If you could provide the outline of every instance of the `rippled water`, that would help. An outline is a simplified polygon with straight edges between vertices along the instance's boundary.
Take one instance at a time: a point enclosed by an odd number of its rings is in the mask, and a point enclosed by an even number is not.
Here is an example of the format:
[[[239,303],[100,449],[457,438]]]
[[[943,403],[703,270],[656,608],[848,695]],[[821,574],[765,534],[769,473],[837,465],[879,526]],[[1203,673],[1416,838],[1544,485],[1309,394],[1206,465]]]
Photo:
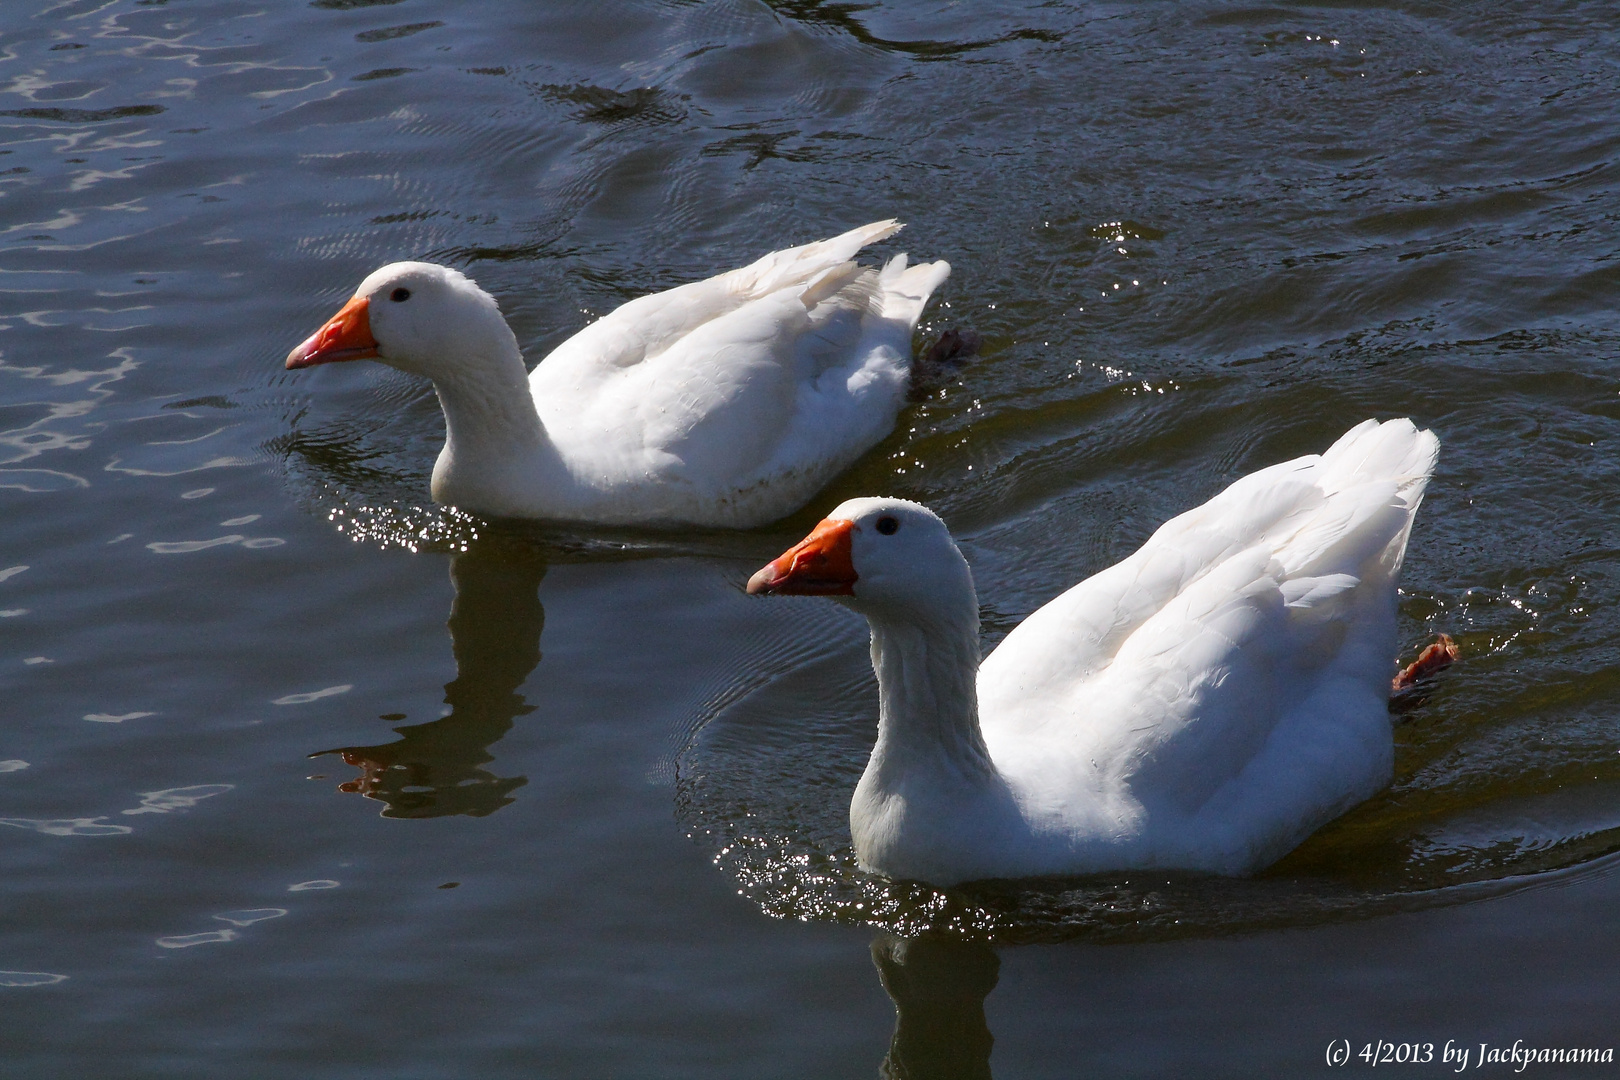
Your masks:
[[[1345,5],[709,2],[457,5],[429,0],[332,0],[274,5],[194,0],[73,0],[0,11],[0,818],[0,1074],[22,1076],[790,1076],[891,1075],[1296,1075],[1316,1067],[1330,1038],[1602,1044],[1612,1027],[1620,818],[1619,476],[1616,166],[1620,22],[1605,4]],[[859,875],[848,852],[847,801],[871,740],[875,699],[860,621],[828,603],[746,598],[741,581],[843,497],[883,492],[922,499],[944,514],[975,568],[989,645],[1034,608],[1245,471],[1325,445],[1367,415],[1431,425],[1444,447],[1404,569],[1403,649],[1449,631],[1464,657],[1398,725],[1396,783],[1252,881],[1132,875],[934,892]],[[878,249],[953,263],[919,338],[962,325],[986,340],[962,377],[905,411],[895,433],[789,522],[746,534],[566,531],[480,520],[429,506],[424,489],[443,426],[429,388],[374,364],[285,373],[280,359],[381,262],[412,256],[459,265],[497,296],[531,360],[623,300],[888,215],[910,226]]]

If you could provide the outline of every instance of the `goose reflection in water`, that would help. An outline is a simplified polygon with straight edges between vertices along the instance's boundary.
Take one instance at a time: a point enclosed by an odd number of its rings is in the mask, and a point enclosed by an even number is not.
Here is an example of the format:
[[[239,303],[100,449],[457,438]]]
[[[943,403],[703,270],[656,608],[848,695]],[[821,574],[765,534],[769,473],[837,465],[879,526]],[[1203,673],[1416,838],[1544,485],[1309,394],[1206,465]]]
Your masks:
[[[896,1022],[890,1049],[878,1071],[883,1080],[990,1080],[990,1060],[993,1038],[985,1021],[984,1001],[998,981],[1000,957],[986,944],[936,937],[903,938],[885,934],[874,940],[870,950],[882,984],[896,1006]]]
[[[454,557],[450,571],[455,593],[448,624],[458,676],[444,687],[450,714],[431,722],[394,728],[401,739],[380,745],[342,747],[310,755],[337,754],[363,774],[339,787],[385,803],[384,817],[419,818],[452,815],[485,816],[514,801],[511,792],[528,782],[525,776],[500,777],[482,767],[494,760],[488,749],[511,729],[516,717],[534,711],[518,691],[539,661],[544,614],[537,590],[547,567],[540,553],[526,546],[484,543]],[[403,715],[384,716],[388,720],[404,719]]]

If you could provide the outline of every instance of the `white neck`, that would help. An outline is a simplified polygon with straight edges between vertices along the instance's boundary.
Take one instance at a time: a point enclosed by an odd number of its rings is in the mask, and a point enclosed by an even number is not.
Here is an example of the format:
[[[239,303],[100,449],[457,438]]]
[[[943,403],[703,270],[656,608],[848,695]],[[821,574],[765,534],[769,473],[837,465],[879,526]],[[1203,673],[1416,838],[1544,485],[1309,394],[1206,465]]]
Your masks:
[[[865,868],[893,876],[945,882],[978,876],[961,861],[986,847],[979,839],[1003,835],[1019,814],[983,740],[977,716],[976,677],[980,659],[976,603],[970,591],[965,604],[924,617],[891,618],[870,614],[872,660],[879,684],[880,714],[877,740],[851,805],[851,829],[858,859]]]
[[[434,500],[493,515],[523,515],[545,510],[535,505],[535,491],[566,491],[566,470],[538,415],[519,349],[508,333],[506,342],[493,342],[485,347],[492,355],[471,357],[449,369],[435,372],[433,379],[446,423],[446,442],[433,471],[432,490]]]
[[[879,683],[880,713],[878,736],[866,773],[877,778],[900,776],[924,763],[938,763],[973,778],[995,772],[978,726],[976,680],[980,657],[976,617],[971,623],[959,618],[925,622],[870,618],[872,663]]]

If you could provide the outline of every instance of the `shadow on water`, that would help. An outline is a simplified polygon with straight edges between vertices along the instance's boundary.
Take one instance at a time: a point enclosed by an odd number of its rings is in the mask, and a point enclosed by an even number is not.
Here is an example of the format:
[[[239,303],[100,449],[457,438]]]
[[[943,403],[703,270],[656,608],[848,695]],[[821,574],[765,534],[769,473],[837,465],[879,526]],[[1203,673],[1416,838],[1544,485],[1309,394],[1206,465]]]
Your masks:
[[[934,936],[907,939],[883,933],[872,942],[871,955],[882,985],[896,1006],[896,1022],[890,1048],[878,1071],[883,1080],[990,1080],[990,1056],[994,1040],[985,1020],[984,1001],[997,984],[1001,961],[995,951],[985,944]]]
[[[341,747],[312,755],[337,754],[363,774],[339,787],[385,803],[384,817],[419,818],[453,815],[486,816],[514,801],[511,792],[527,783],[526,776],[500,777],[483,767],[494,760],[488,749],[511,729],[517,717],[535,710],[518,691],[539,662],[544,613],[537,591],[547,566],[540,551],[525,545],[483,543],[453,557],[450,574],[456,592],[448,622],[458,676],[444,687],[449,714],[435,721],[395,728],[400,740],[378,745]]]
[[[1051,43],[1062,40],[1062,35],[1053,31],[1031,28],[1017,28],[993,37],[975,40],[959,41],[886,39],[873,33],[855,15],[863,10],[877,5],[828,2],[824,0],[769,0],[768,6],[779,15],[807,25],[818,26],[845,34],[862,45],[886,52],[908,55],[920,60],[948,60],[1010,42],[1028,40]]]

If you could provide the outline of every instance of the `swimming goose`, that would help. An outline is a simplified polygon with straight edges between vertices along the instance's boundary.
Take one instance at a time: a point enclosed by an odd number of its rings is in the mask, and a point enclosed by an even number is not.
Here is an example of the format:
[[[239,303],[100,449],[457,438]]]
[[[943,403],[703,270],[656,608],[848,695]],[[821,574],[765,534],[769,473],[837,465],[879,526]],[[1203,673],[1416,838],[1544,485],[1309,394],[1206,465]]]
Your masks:
[[[1392,775],[1392,731],[1387,705],[1396,640],[1396,581],[1413,519],[1438,455],[1438,439],[1405,419],[1355,426],[1324,454],[1297,458],[1244,477],[1203,505],[1169,520],[1132,556],[1076,585],[1029,616],[980,664],[978,608],[970,570],[941,520],[920,504],[870,497],[843,502],[802,542],[752,576],[748,592],[832,596],[868,618],[880,703],[876,743],[851,801],[850,823],[858,863],[871,873],[935,883],[1146,868],[1177,868],[1239,875],[1267,866],[1323,824],[1387,785]]]
[[[288,370],[369,357],[433,381],[446,419],[446,441],[432,473],[431,493],[435,501],[488,515],[637,525],[688,524],[749,528],[792,512],[890,430],[905,399],[912,364],[911,335],[927,301],[951,270],[944,260],[912,266],[899,254],[880,269],[852,262],[858,250],[901,229],[893,220],[873,223],[831,239],[773,253],[737,270],[631,301],[564,341],[527,376],[518,344],[492,297],[455,269],[419,262],[394,263],[367,276],[349,303],[286,358]]]

